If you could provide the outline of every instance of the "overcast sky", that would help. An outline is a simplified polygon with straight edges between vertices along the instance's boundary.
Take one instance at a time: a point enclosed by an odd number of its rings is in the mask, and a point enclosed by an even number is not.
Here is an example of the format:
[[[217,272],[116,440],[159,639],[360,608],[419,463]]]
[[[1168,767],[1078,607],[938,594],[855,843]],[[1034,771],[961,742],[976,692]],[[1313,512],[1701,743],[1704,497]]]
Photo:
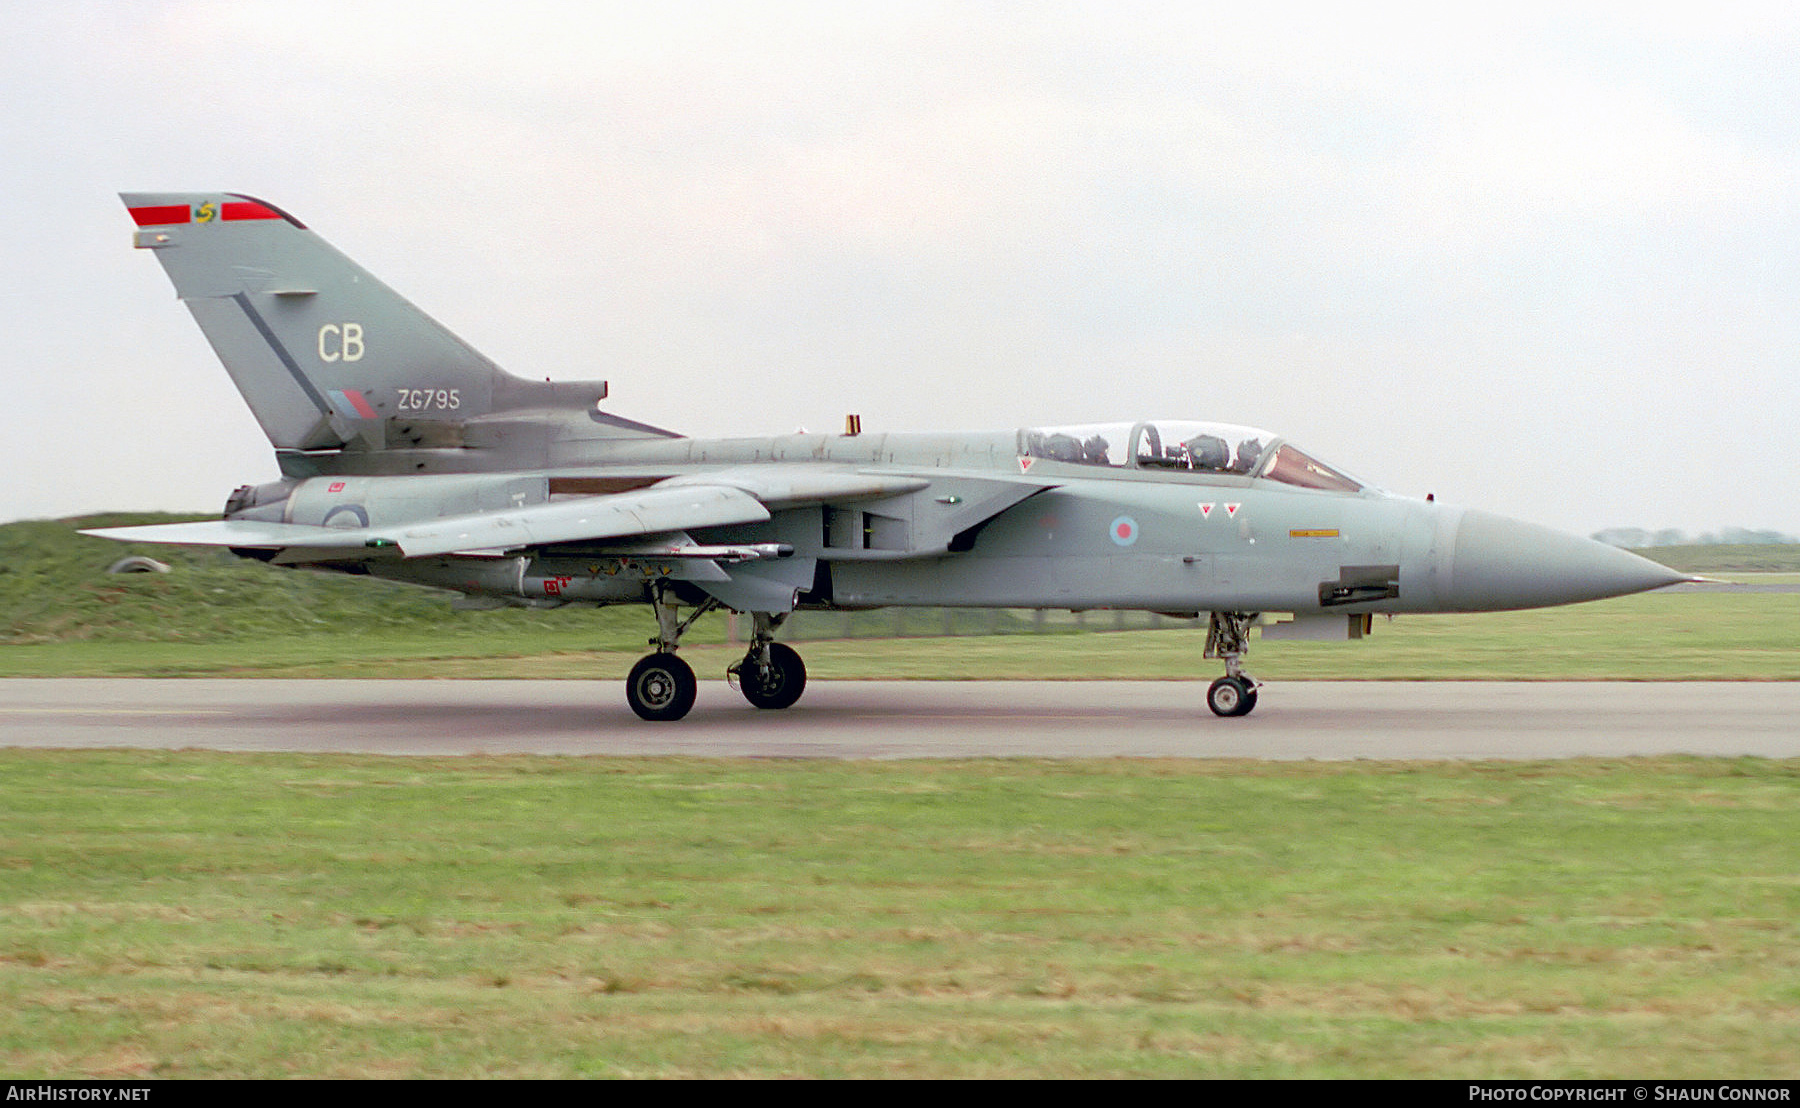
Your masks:
[[[611,412],[699,436],[838,430],[857,411],[866,431],[998,428],[1153,416],[1263,425],[1375,484],[1587,533],[1608,526],[1800,528],[1800,4],[1683,5],[1036,3],[125,3],[0,0],[0,169],[8,215],[0,265],[0,357],[10,425],[0,449],[0,520],[122,509],[216,510],[232,487],[277,476],[270,448],[150,254],[133,250],[118,190],[239,190],[284,207],[509,370],[524,376],[609,379]]]

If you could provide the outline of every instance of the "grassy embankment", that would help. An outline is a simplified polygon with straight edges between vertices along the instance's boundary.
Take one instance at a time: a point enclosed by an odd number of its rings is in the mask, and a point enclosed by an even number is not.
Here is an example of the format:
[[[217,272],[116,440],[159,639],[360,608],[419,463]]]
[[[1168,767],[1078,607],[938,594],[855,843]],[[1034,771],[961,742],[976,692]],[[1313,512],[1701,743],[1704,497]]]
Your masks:
[[[176,573],[107,576],[103,568],[132,548],[74,535],[74,523],[40,520],[0,527],[0,676],[621,677],[643,650],[651,625],[642,608],[607,610],[451,612],[446,595],[385,582],[271,568],[218,552],[144,547],[141,551],[176,565]],[[1255,647],[1256,674],[1274,680],[1318,678],[1800,679],[1800,594],[1651,594],[1538,612],[1412,617],[1377,623],[1374,639],[1359,643],[1270,642]],[[1211,678],[1216,667],[1199,659],[1199,631],[1078,632],[1066,615],[1051,623],[1072,633],[975,635],[920,642],[892,636],[893,613],[857,616],[858,637],[805,650],[814,677]],[[1800,569],[1800,547],[1691,547],[1652,551],[1681,568],[1711,573]],[[723,615],[697,623],[685,641],[687,653],[702,674],[721,672],[735,652],[725,646]],[[902,630],[928,634],[944,625],[941,613],[902,613]],[[84,519],[80,525],[105,525],[148,517]],[[1008,616],[1003,628],[1028,631],[1030,620]]]

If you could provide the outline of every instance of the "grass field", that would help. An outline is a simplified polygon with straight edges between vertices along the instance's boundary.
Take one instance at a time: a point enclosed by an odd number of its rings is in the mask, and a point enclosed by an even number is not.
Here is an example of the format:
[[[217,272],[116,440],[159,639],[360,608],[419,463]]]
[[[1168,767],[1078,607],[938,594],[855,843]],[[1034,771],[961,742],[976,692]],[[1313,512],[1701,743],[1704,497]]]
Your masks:
[[[11,1076],[312,1076],[1391,1077],[1790,1077],[1800,1050],[1800,765],[1746,759],[1443,765],[1315,765],[1145,761],[858,763],[525,758],[400,759],[0,751],[0,1070]]]

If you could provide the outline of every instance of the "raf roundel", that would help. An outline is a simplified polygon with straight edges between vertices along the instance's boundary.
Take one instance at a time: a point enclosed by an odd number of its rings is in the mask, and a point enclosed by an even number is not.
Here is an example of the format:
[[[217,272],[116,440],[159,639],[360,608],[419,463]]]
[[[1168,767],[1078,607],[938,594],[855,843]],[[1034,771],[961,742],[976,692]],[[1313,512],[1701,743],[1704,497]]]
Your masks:
[[[1121,547],[1133,545],[1137,540],[1139,531],[1137,522],[1131,516],[1120,516],[1110,524],[1109,534],[1113,542]]]

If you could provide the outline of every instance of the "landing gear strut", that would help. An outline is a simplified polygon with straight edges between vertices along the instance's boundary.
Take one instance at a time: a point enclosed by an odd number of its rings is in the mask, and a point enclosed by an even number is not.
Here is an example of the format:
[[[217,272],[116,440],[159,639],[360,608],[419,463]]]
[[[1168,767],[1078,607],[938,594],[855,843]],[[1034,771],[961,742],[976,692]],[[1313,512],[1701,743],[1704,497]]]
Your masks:
[[[680,637],[699,617],[719,606],[710,596],[685,620],[680,620],[672,590],[662,581],[652,584],[652,606],[658,622],[658,635],[649,642],[657,651],[638,661],[628,677],[626,691],[628,704],[639,717],[648,721],[662,722],[680,720],[691,710],[696,698],[697,681],[691,667],[676,655]]]
[[[807,671],[801,658],[790,646],[772,641],[774,634],[789,613],[752,613],[754,628],[751,646],[742,660],[727,669],[728,680],[735,679],[746,700],[755,707],[765,709],[784,709],[795,703],[804,691]]]
[[[1207,705],[1217,715],[1223,717],[1245,716],[1256,707],[1258,683],[1242,669],[1242,658],[1247,653],[1250,627],[1256,616],[1252,613],[1211,612],[1204,657],[1224,659],[1227,674],[1212,683],[1207,692]]]

